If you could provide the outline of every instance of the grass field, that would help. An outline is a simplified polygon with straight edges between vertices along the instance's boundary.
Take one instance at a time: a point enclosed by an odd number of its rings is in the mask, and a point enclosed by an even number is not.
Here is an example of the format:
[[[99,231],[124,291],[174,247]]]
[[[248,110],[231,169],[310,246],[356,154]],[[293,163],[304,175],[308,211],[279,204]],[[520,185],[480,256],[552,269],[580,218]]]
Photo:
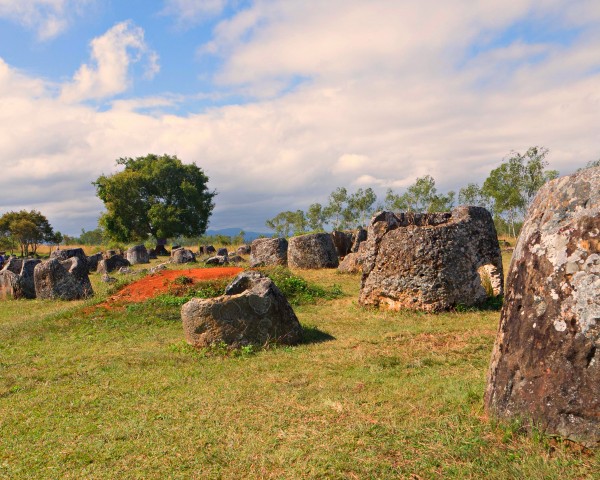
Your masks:
[[[294,308],[306,331],[307,341],[303,345],[232,353],[217,349],[211,352],[195,352],[184,343],[178,306],[155,300],[112,311],[88,308],[106,296],[108,290],[92,275],[97,297],[89,302],[7,301],[0,303],[0,479],[40,479],[337,478],[341,479],[402,478],[598,479],[600,456],[540,434],[526,435],[515,425],[496,424],[485,417],[482,402],[486,373],[499,317],[497,311],[476,311],[433,315],[407,312],[394,313],[366,310],[356,305],[360,278],[323,270],[300,272],[301,277],[326,289],[342,289],[341,297],[304,303]]]

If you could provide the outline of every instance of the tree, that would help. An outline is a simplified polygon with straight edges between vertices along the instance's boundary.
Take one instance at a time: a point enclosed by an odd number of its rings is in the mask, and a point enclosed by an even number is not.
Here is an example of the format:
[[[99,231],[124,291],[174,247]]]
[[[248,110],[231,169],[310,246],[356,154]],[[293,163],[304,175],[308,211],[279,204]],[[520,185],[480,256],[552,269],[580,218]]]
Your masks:
[[[393,211],[417,212],[415,213],[448,211],[453,207],[455,195],[455,192],[451,191],[446,194],[438,194],[435,185],[435,180],[429,174],[416,179],[415,183],[411,185],[407,188],[406,192],[401,195],[397,195],[389,188],[387,192],[385,202],[385,207]]]
[[[102,175],[93,184],[96,188],[98,197],[103,201],[107,210],[101,217],[99,223],[113,240],[124,242],[139,240],[144,241],[150,235],[157,240],[182,236],[199,236],[206,231],[209,218],[214,207],[213,199],[217,192],[207,190],[208,178],[196,164],[183,164],[176,156],[148,154],[144,157],[118,159],[116,163],[125,167],[123,171],[108,176]]]
[[[290,211],[281,212],[271,219],[266,221],[266,226],[274,230],[277,236],[286,237],[290,236],[293,233],[301,233],[306,231],[307,223],[303,210],[298,210],[294,212]]]
[[[38,245],[44,242],[51,242],[54,236],[53,230],[46,217],[35,209],[30,211],[22,210],[18,212],[8,212],[0,217],[0,236],[11,239],[8,243],[16,243],[20,246],[21,256],[27,257],[30,252],[35,255]]]
[[[360,188],[347,199],[347,206],[343,213],[344,213],[344,223],[349,226],[365,226],[367,219],[373,212],[373,206],[375,203],[377,198],[375,193],[370,187],[365,190]]]
[[[331,223],[334,230],[336,230],[343,227],[344,219],[343,213],[348,199],[348,194],[345,187],[339,187],[329,195],[329,204],[324,209],[324,215],[328,223]]]
[[[312,231],[320,231],[324,230],[324,224],[326,220],[322,205],[319,203],[312,203],[309,207],[306,213],[307,227]]]
[[[493,200],[494,215],[507,215],[512,236],[516,236],[515,223],[523,214],[533,199],[540,187],[548,181],[557,177],[559,173],[555,170],[543,170],[549,164],[545,159],[549,149],[542,147],[530,147],[524,155],[517,152],[511,152],[512,156],[491,172],[485,181],[481,190],[483,195]]]

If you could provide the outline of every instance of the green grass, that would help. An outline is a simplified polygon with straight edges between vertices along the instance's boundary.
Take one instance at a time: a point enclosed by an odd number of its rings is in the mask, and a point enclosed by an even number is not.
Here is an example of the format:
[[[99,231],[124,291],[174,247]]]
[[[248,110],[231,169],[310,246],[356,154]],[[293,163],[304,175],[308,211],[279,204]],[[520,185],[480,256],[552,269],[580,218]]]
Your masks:
[[[433,315],[406,312],[394,313],[363,309],[356,304],[360,277],[328,271],[307,271],[296,274],[311,288],[337,294],[318,297],[294,307],[308,339],[300,346],[230,352],[218,345],[211,351],[196,351],[184,343],[178,305],[154,300],[113,311],[89,308],[100,299],[84,302],[5,301],[0,304],[0,479],[77,479],[304,478],[440,478],[549,479],[594,478],[600,465],[599,456],[543,436],[522,434],[518,425],[492,423],[485,418],[482,405],[485,377],[499,317],[498,311],[471,311]],[[93,278],[101,299],[108,291]]]

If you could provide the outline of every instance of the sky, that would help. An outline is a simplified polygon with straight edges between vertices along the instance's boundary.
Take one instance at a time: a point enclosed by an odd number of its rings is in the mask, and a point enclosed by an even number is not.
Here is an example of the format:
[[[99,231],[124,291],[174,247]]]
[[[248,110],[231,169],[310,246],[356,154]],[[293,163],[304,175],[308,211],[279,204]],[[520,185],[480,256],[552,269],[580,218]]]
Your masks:
[[[373,188],[381,201],[388,187],[400,194],[420,176],[432,175],[440,192],[455,191],[472,182],[479,183],[513,151],[524,153],[531,145],[549,148],[549,167],[565,175],[600,157],[600,0],[103,0],[0,0],[0,212],[36,209],[46,215],[54,229],[71,235],[95,228],[103,207],[91,183],[101,175],[119,172],[116,159],[153,153],[176,155],[185,163],[196,163],[209,177],[209,187],[217,192],[209,229],[232,228],[267,232],[265,220],[284,210],[307,209],[312,202],[324,203],[335,188]]]

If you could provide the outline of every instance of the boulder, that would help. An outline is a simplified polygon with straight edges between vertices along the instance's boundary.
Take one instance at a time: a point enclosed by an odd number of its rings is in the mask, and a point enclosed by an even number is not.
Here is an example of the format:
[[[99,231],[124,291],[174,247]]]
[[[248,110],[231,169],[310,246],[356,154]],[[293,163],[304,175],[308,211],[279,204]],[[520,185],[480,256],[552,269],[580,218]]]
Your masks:
[[[170,262],[177,264],[181,264],[193,262],[196,262],[195,254],[190,250],[181,247],[177,249],[171,251],[171,257]]]
[[[75,257],[79,258],[85,267],[87,268],[87,256],[82,248],[74,248],[70,249],[56,250],[51,253],[49,258],[51,259],[55,258],[62,261]]]
[[[339,264],[338,256],[331,235],[326,233],[318,233],[293,237],[289,240],[288,255],[288,264],[290,268],[305,269],[332,268],[337,268]]]
[[[341,258],[346,256],[351,251],[353,243],[353,236],[352,232],[346,231],[334,231],[330,234],[337,253],[337,256]]]
[[[147,250],[144,245],[137,245],[129,248],[126,253],[126,257],[131,265],[149,263],[149,255]]]
[[[229,263],[233,263],[235,264],[244,262],[247,261],[240,256],[238,255],[231,255],[227,257]]]
[[[150,260],[159,258],[157,256],[156,250],[154,249],[150,249],[148,252],[148,259]]]
[[[98,252],[98,253],[91,255],[87,257],[88,271],[90,272],[94,272],[97,270],[98,264],[103,258],[103,254],[102,252]]]
[[[250,267],[265,266],[273,266],[280,265],[287,266],[288,241],[284,238],[276,238],[274,239],[264,238],[253,240],[251,247]]]
[[[80,281],[71,273],[65,267],[60,260],[54,258],[36,265],[34,271],[34,278],[36,295],[38,299],[53,299],[72,300],[84,298],[91,292],[84,291],[84,287]],[[70,260],[64,260],[65,265],[71,263]],[[72,263],[77,263],[82,264],[77,259]]]
[[[217,256],[228,256],[228,252],[227,248],[219,248],[217,251]]]
[[[154,250],[155,255],[158,256],[170,256],[170,254],[168,250],[166,249],[165,245],[157,245]]]
[[[19,280],[20,276],[12,271],[7,269],[0,270],[0,299],[16,299],[21,298],[20,295]]]
[[[152,274],[156,273],[160,271],[165,270],[168,268],[167,265],[167,263],[161,263],[149,269],[149,273]]]
[[[101,281],[107,283],[113,283],[117,282],[117,279],[113,277],[111,277],[107,274],[103,274],[101,277]]]
[[[507,289],[496,340],[492,355],[484,404],[491,415],[502,418],[519,418],[529,427],[534,425],[552,435],[559,435],[591,447],[600,447],[600,171],[600,167],[582,171],[550,182],[540,189],[529,210],[514,251],[507,279]]]
[[[25,298],[32,299],[36,298],[34,276],[34,272],[36,265],[40,264],[42,260],[36,259],[27,259],[23,261],[21,271],[19,277],[19,286],[21,297],[19,298]]]
[[[483,302],[490,296],[501,295],[503,283],[502,260],[494,224],[488,211],[479,207],[458,207],[447,213],[406,213],[378,212],[372,219],[368,231],[368,239],[361,246],[362,277],[359,301],[361,305],[380,307],[394,310],[409,309],[433,312],[452,309],[458,305],[470,306]],[[497,288],[491,289],[489,284],[495,284]]]
[[[368,234],[367,230],[361,227],[354,232],[353,231],[352,240],[353,244],[352,242],[351,252],[354,253],[358,252],[360,246],[363,242],[367,240]]]
[[[227,288],[225,295],[216,298],[204,299],[195,298],[183,305],[181,312],[183,327],[186,341],[196,347],[205,347],[215,343],[223,342],[230,346],[237,347],[251,344],[262,346],[272,343],[285,344],[296,344],[302,340],[302,328],[292,308],[283,294],[269,278],[255,271],[242,272]]]
[[[103,259],[109,259],[114,256],[119,254],[120,253],[116,250],[110,249],[112,250],[106,250],[103,254]]]
[[[4,265],[3,270],[7,270],[18,275],[19,275],[23,265],[23,259],[20,259],[10,256]]]
[[[229,263],[229,260],[227,256],[221,256],[217,255],[217,256],[210,257],[203,262],[207,265],[223,265]]]
[[[360,261],[360,257],[359,253],[348,253],[340,263],[338,267],[338,271],[342,273],[348,273],[352,274],[355,273],[359,273],[362,271]]]
[[[201,247],[200,252],[206,255],[210,255],[211,254],[216,253],[216,251],[215,247],[211,245],[209,245]]]
[[[239,255],[249,255],[251,252],[251,246],[249,245],[241,245],[241,246],[237,248],[236,253]]]
[[[74,256],[60,262],[61,264],[76,280],[80,284],[83,291],[84,297],[89,297],[93,296],[93,289],[89,278],[87,261],[84,262],[79,256]]]
[[[105,257],[105,259],[98,262],[97,272],[103,274],[112,272],[122,267],[130,266],[130,262],[120,255],[116,254],[108,258]]]

